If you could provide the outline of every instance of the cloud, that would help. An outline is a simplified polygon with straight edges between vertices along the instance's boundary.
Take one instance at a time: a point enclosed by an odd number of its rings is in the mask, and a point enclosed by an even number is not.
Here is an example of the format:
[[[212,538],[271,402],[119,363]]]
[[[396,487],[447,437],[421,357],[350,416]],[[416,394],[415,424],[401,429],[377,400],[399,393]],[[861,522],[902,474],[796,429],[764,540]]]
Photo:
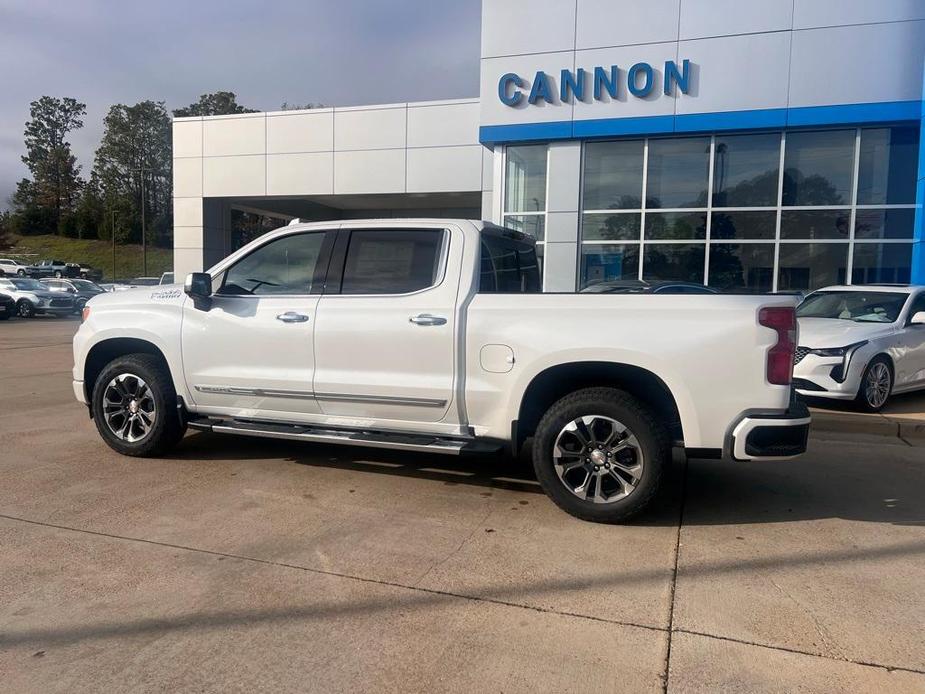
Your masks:
[[[71,96],[88,104],[84,129],[70,136],[77,157],[87,174],[102,131],[102,120],[110,105],[150,99],[167,101],[168,109],[186,105],[205,92],[224,90],[236,91],[240,103],[262,110],[276,110],[282,102],[352,105],[477,96],[478,92],[480,0],[285,0],[277,2],[198,0],[164,0],[160,3],[100,0],[63,3],[58,0],[5,0],[0,10],[0,74],[4,75],[4,97],[0,104],[0,206],[27,171],[21,163],[23,126],[28,118],[29,102],[43,95]]]

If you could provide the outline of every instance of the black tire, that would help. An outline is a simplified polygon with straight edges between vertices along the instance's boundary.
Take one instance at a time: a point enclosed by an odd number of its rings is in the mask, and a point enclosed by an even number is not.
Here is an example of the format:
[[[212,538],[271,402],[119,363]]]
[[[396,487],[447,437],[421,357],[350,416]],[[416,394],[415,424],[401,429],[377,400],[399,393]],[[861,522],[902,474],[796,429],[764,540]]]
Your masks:
[[[20,268],[17,272],[17,275],[20,277],[24,277],[26,274],[25,270],[21,269]]]
[[[58,279],[60,279],[62,276],[62,272],[57,270],[55,271],[54,272],[54,277]]]
[[[888,403],[894,384],[894,374],[891,362],[888,358],[882,355],[878,355],[869,362],[864,372],[855,401],[857,408],[865,412],[878,412]],[[885,396],[882,400],[872,395],[872,391],[867,387],[875,381],[882,382],[883,377],[887,379]]]
[[[536,475],[544,491],[559,507],[571,515],[586,521],[612,523],[624,521],[643,511],[657,495],[663,477],[671,462],[671,444],[665,425],[644,404],[624,391],[613,388],[595,387],[576,391],[555,402],[541,419],[535,434],[533,446],[533,462]],[[643,462],[642,470],[631,491],[621,498],[601,503],[577,496],[558,475],[554,455],[556,442],[565,427],[579,418],[593,416],[615,420],[624,426],[636,438]],[[597,480],[594,488],[600,491],[605,483]],[[576,469],[578,475],[591,473]]]
[[[186,424],[181,422],[177,410],[177,397],[168,368],[161,359],[148,354],[130,354],[116,358],[104,367],[93,385],[91,404],[94,421],[101,436],[112,449],[124,455],[139,457],[154,457],[169,452],[179,443],[186,431]],[[144,381],[147,385],[154,403],[155,411],[154,421],[147,433],[133,442],[119,437],[110,427],[105,418],[103,408],[103,396],[111,381],[122,374],[128,374]]]
[[[31,302],[25,299],[21,299],[17,304],[17,315],[22,318],[32,318],[35,314],[35,310]]]

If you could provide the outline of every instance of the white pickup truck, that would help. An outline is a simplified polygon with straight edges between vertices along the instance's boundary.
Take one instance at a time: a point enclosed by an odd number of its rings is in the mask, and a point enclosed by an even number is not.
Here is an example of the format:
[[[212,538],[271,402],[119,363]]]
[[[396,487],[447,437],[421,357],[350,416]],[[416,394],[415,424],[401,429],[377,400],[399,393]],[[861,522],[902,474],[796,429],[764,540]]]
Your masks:
[[[683,446],[690,455],[741,460],[789,458],[804,453],[810,420],[806,408],[793,399],[791,381],[796,334],[793,296],[543,294],[536,248],[528,236],[479,221],[411,219],[293,224],[260,237],[203,273],[194,273],[181,285],[106,293],[90,299],[74,341],[74,390],[108,445],[125,455],[156,456],[177,445],[188,427],[223,433],[448,454],[519,447],[531,436],[535,472],[546,493],[565,511],[586,520],[614,522],[636,514],[650,502],[671,459],[671,446]]]

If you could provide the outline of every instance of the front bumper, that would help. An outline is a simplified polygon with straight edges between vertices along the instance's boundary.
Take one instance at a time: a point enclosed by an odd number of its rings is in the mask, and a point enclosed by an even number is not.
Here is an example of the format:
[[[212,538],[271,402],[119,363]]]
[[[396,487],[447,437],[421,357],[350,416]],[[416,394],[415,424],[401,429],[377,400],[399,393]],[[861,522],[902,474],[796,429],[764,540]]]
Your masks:
[[[767,415],[757,414],[744,416],[733,428],[728,441],[727,448],[732,458],[739,461],[760,460],[787,460],[798,456],[806,451],[811,418],[807,406],[800,402],[793,402],[788,410],[780,415]]]
[[[793,379],[795,388],[800,395],[804,396],[844,400],[852,400],[857,396],[864,371],[871,358],[878,352],[868,344],[851,353],[848,357],[824,357],[812,354],[808,354],[794,366]]]
[[[85,405],[89,405],[84,385],[84,381],[78,380],[73,380],[72,383],[73,387],[73,391],[76,399],[80,402]]]

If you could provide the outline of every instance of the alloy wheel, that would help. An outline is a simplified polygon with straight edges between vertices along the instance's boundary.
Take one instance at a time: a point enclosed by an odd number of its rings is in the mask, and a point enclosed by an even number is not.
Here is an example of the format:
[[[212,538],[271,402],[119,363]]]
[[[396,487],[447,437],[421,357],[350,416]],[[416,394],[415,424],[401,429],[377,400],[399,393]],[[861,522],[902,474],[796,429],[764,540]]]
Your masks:
[[[640,442],[630,429],[613,418],[597,415],[591,415],[577,418],[565,425],[557,436],[553,450],[554,469],[560,481],[572,494],[584,500],[599,504],[614,503],[632,494],[641,480],[645,462]]]
[[[148,435],[154,425],[157,415],[153,392],[145,381],[134,374],[124,373],[112,379],[104,390],[102,406],[105,421],[109,429],[117,438],[130,443],[138,442]]]
[[[884,405],[889,396],[891,388],[891,378],[890,371],[887,365],[880,360],[872,365],[868,371],[866,380],[864,385],[865,391],[865,396],[869,405],[873,408],[879,408]]]

